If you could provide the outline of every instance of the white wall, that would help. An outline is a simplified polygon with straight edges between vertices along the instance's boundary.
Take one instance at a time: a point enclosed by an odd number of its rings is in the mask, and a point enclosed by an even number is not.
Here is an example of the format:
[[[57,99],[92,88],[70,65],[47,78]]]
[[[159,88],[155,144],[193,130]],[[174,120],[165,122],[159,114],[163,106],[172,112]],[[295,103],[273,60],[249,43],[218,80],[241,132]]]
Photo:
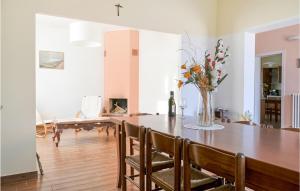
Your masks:
[[[36,100],[37,108],[41,115],[44,119],[65,118],[72,118],[80,110],[81,104],[81,98],[86,95],[98,95],[103,96],[103,88],[104,84],[103,68],[104,64],[103,55],[103,47],[95,48],[78,47],[70,44],[69,39],[69,25],[56,26],[51,24],[38,22],[36,33],[36,95]],[[65,61],[64,70],[47,69],[39,68],[38,55],[39,50],[59,51],[64,52]]]
[[[228,64],[226,64],[224,68],[228,75],[228,76],[217,89],[217,93],[215,95],[215,106],[221,107],[230,111],[229,117],[233,120],[237,120],[244,111],[244,76],[245,78],[244,71],[244,55],[245,33],[235,33],[235,34],[223,36],[219,37],[224,40],[224,45],[229,47],[229,52],[230,56],[228,60]]]
[[[35,56],[35,18],[32,9],[27,7],[33,5],[18,1],[15,2],[2,0],[2,64],[1,96],[3,107],[2,113],[1,150],[1,164],[2,176],[18,173],[30,172],[36,170],[35,129]]]
[[[178,104],[179,92],[177,85],[177,80],[179,79],[178,72],[178,68],[181,63],[181,52],[177,50],[181,49],[181,35],[142,30],[139,30],[139,48],[140,52],[139,57],[139,111],[142,112],[153,113],[168,114],[168,100],[170,95],[170,91],[175,91],[175,98]],[[179,112],[179,107],[177,103],[177,109]]]

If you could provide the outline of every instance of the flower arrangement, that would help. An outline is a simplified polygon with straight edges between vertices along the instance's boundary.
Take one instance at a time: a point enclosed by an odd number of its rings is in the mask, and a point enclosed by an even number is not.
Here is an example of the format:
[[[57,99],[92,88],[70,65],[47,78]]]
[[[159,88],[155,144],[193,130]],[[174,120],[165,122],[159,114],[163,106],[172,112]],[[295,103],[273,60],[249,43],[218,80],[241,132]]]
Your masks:
[[[212,106],[208,103],[208,99],[211,100],[209,97],[211,92],[215,90],[223,81],[229,74],[224,74],[223,65],[226,64],[228,56],[229,56],[228,51],[228,47],[224,48],[223,40],[219,39],[216,46],[214,58],[210,52],[211,51],[206,51],[205,54],[204,64],[201,63],[201,61],[197,61],[197,55],[192,54],[195,50],[188,51],[186,50],[181,50],[188,53],[188,59],[181,67],[183,79],[178,81],[178,89],[185,85],[189,84],[193,84],[200,92],[203,99],[204,116],[204,120],[207,122],[209,119],[209,114],[208,116],[209,108],[207,108]]]
[[[251,123],[252,119],[252,115],[250,111],[248,110],[246,111],[245,112],[245,113],[241,115],[241,120],[246,121],[250,121]]]

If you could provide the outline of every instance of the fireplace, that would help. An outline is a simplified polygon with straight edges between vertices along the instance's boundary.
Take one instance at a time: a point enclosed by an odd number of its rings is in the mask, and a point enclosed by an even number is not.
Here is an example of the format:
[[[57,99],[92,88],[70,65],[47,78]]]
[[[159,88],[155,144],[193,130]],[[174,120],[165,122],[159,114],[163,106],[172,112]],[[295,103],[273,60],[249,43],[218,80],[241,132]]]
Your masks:
[[[110,113],[119,114],[126,114],[128,110],[128,100],[125,98],[110,98],[109,101],[109,109]]]

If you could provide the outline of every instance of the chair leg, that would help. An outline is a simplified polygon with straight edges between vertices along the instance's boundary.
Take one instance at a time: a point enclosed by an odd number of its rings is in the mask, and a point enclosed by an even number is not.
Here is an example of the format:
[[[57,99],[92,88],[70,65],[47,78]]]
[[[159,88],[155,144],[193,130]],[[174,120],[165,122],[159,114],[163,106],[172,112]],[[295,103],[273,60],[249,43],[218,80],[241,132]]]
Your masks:
[[[41,175],[45,174],[43,172],[43,170],[42,165],[40,159],[40,157],[36,151],[36,155],[39,169]]]
[[[129,147],[130,155],[134,155],[133,144],[133,140],[131,139],[129,139],[129,145],[130,149]],[[133,178],[131,179],[134,179],[134,168],[130,167],[130,174]]]
[[[121,176],[122,174],[121,179],[122,179],[121,182],[122,186],[121,184],[122,191],[126,191],[127,189],[127,184],[125,176],[126,174],[126,166],[125,162],[122,161],[122,166],[121,164],[122,167],[121,172]]]
[[[146,191],[151,191],[152,189],[152,185],[150,177],[146,175]]]
[[[57,138],[56,147],[58,147],[60,140],[60,133],[58,131],[56,136]]]
[[[77,133],[81,131],[83,129],[79,128],[76,128],[75,131],[75,133]]]
[[[131,174],[133,181],[134,179],[134,168],[130,167],[130,176]]]

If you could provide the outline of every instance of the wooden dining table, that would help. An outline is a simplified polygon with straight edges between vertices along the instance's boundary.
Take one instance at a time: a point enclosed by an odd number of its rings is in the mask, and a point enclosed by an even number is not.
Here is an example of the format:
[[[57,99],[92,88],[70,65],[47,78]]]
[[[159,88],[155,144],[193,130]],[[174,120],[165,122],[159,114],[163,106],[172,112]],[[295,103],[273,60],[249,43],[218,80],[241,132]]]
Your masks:
[[[172,117],[165,115],[148,115],[146,116],[120,117],[112,117],[110,120],[116,124],[117,132],[118,175],[117,186],[121,188],[121,176],[120,171],[121,167],[120,156],[120,130],[123,120],[132,125],[141,126],[153,129],[170,135],[179,136],[201,144],[204,144],[213,148],[219,150],[234,154],[240,152],[246,156],[246,186],[255,190],[274,190],[295,191],[299,191],[299,179],[300,175],[299,164],[299,133],[290,131],[285,131],[277,129],[264,128],[235,123],[225,123],[217,122],[225,127],[220,130],[197,130],[186,128],[185,124],[196,124],[196,119],[192,117],[181,118],[180,116]]]

